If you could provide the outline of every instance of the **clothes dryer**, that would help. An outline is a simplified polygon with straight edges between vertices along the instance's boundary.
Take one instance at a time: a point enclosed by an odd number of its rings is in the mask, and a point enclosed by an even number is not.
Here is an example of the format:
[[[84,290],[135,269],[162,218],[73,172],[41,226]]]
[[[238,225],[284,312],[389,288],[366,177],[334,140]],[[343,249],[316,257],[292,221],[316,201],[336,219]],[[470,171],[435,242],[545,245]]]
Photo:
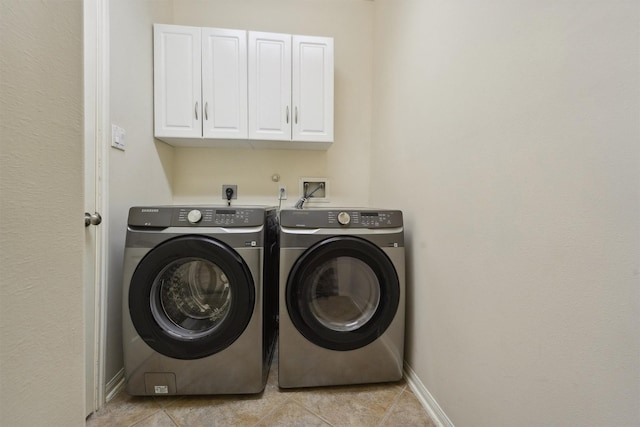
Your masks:
[[[161,206],[157,207],[132,207],[129,213],[124,262],[123,311],[124,362],[127,392],[131,395],[166,395],[258,393],[264,389],[277,333],[277,219],[275,208],[249,207],[216,207]]]
[[[402,378],[405,316],[405,276],[404,237],[402,212],[397,210],[351,209],[284,209],[280,215],[280,276],[279,305],[280,309],[278,370],[280,387],[286,388],[396,381]]]

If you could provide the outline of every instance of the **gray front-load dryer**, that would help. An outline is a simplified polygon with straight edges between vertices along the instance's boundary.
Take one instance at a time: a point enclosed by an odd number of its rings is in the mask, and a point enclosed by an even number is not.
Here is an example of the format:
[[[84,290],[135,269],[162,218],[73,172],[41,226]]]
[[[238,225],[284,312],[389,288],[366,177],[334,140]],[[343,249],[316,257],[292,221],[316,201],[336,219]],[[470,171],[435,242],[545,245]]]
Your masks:
[[[127,392],[131,395],[169,395],[258,393],[264,389],[277,331],[277,219],[275,209],[256,207],[215,207],[160,206],[156,207],[132,207],[129,213],[124,263],[123,314],[124,360]]]
[[[405,268],[402,212],[397,210],[353,209],[287,209],[281,211],[280,220],[279,351],[278,359],[279,387],[287,388],[396,381],[402,379],[405,317]]]

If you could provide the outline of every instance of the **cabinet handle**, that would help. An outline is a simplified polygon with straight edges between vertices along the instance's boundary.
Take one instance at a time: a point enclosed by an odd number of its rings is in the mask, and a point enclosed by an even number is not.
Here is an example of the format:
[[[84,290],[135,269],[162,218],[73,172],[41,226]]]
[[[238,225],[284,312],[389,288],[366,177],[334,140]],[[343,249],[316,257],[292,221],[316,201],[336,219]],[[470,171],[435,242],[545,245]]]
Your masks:
[[[289,121],[289,106],[287,106],[286,109],[286,122],[288,125]]]
[[[196,102],[195,107],[195,119],[198,120],[198,108],[199,104],[200,103]]]
[[[205,120],[208,120],[208,102],[205,103],[204,114]]]
[[[295,124],[298,124],[298,108],[296,105],[295,110]]]

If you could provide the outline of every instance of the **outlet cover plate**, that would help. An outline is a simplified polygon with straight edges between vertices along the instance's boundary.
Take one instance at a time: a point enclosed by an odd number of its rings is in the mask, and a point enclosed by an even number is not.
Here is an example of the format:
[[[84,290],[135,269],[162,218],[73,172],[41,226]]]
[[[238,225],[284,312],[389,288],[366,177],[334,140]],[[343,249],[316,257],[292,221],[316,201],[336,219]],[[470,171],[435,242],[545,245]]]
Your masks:
[[[231,198],[232,199],[237,199],[238,192],[237,185],[222,184],[222,191],[221,195],[223,200],[227,200],[227,197],[226,192],[227,188],[231,188],[233,190],[233,194]]]
[[[286,185],[279,185],[278,190],[278,200],[286,200],[287,198],[287,189]]]

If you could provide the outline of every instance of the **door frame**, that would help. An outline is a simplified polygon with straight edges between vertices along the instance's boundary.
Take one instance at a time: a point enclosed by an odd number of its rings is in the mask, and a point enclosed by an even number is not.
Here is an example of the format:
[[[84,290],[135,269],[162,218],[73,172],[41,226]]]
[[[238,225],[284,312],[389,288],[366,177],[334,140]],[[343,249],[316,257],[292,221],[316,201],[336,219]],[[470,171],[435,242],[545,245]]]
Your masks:
[[[93,152],[95,160],[92,166],[85,161],[86,169],[84,174],[94,174],[95,189],[95,211],[103,214],[108,212],[108,152],[110,132],[109,99],[109,0],[83,0],[84,44],[84,102],[85,132],[84,139],[85,153]],[[106,304],[108,240],[108,221],[104,220],[98,227],[93,227],[95,234],[95,242],[94,251],[95,269],[92,298],[84,301],[85,327],[89,316],[93,317],[93,331],[85,331],[85,338],[93,336],[94,343],[92,352],[87,341],[85,348],[89,349],[85,355],[85,368],[92,377],[84,380],[93,382],[94,395],[92,400],[89,391],[85,399],[88,405],[93,399],[93,407],[84,408],[86,416],[102,408],[106,402],[105,368],[106,318]],[[91,283],[85,283],[85,292],[92,292],[87,290]],[[91,370],[89,364],[93,366]]]

